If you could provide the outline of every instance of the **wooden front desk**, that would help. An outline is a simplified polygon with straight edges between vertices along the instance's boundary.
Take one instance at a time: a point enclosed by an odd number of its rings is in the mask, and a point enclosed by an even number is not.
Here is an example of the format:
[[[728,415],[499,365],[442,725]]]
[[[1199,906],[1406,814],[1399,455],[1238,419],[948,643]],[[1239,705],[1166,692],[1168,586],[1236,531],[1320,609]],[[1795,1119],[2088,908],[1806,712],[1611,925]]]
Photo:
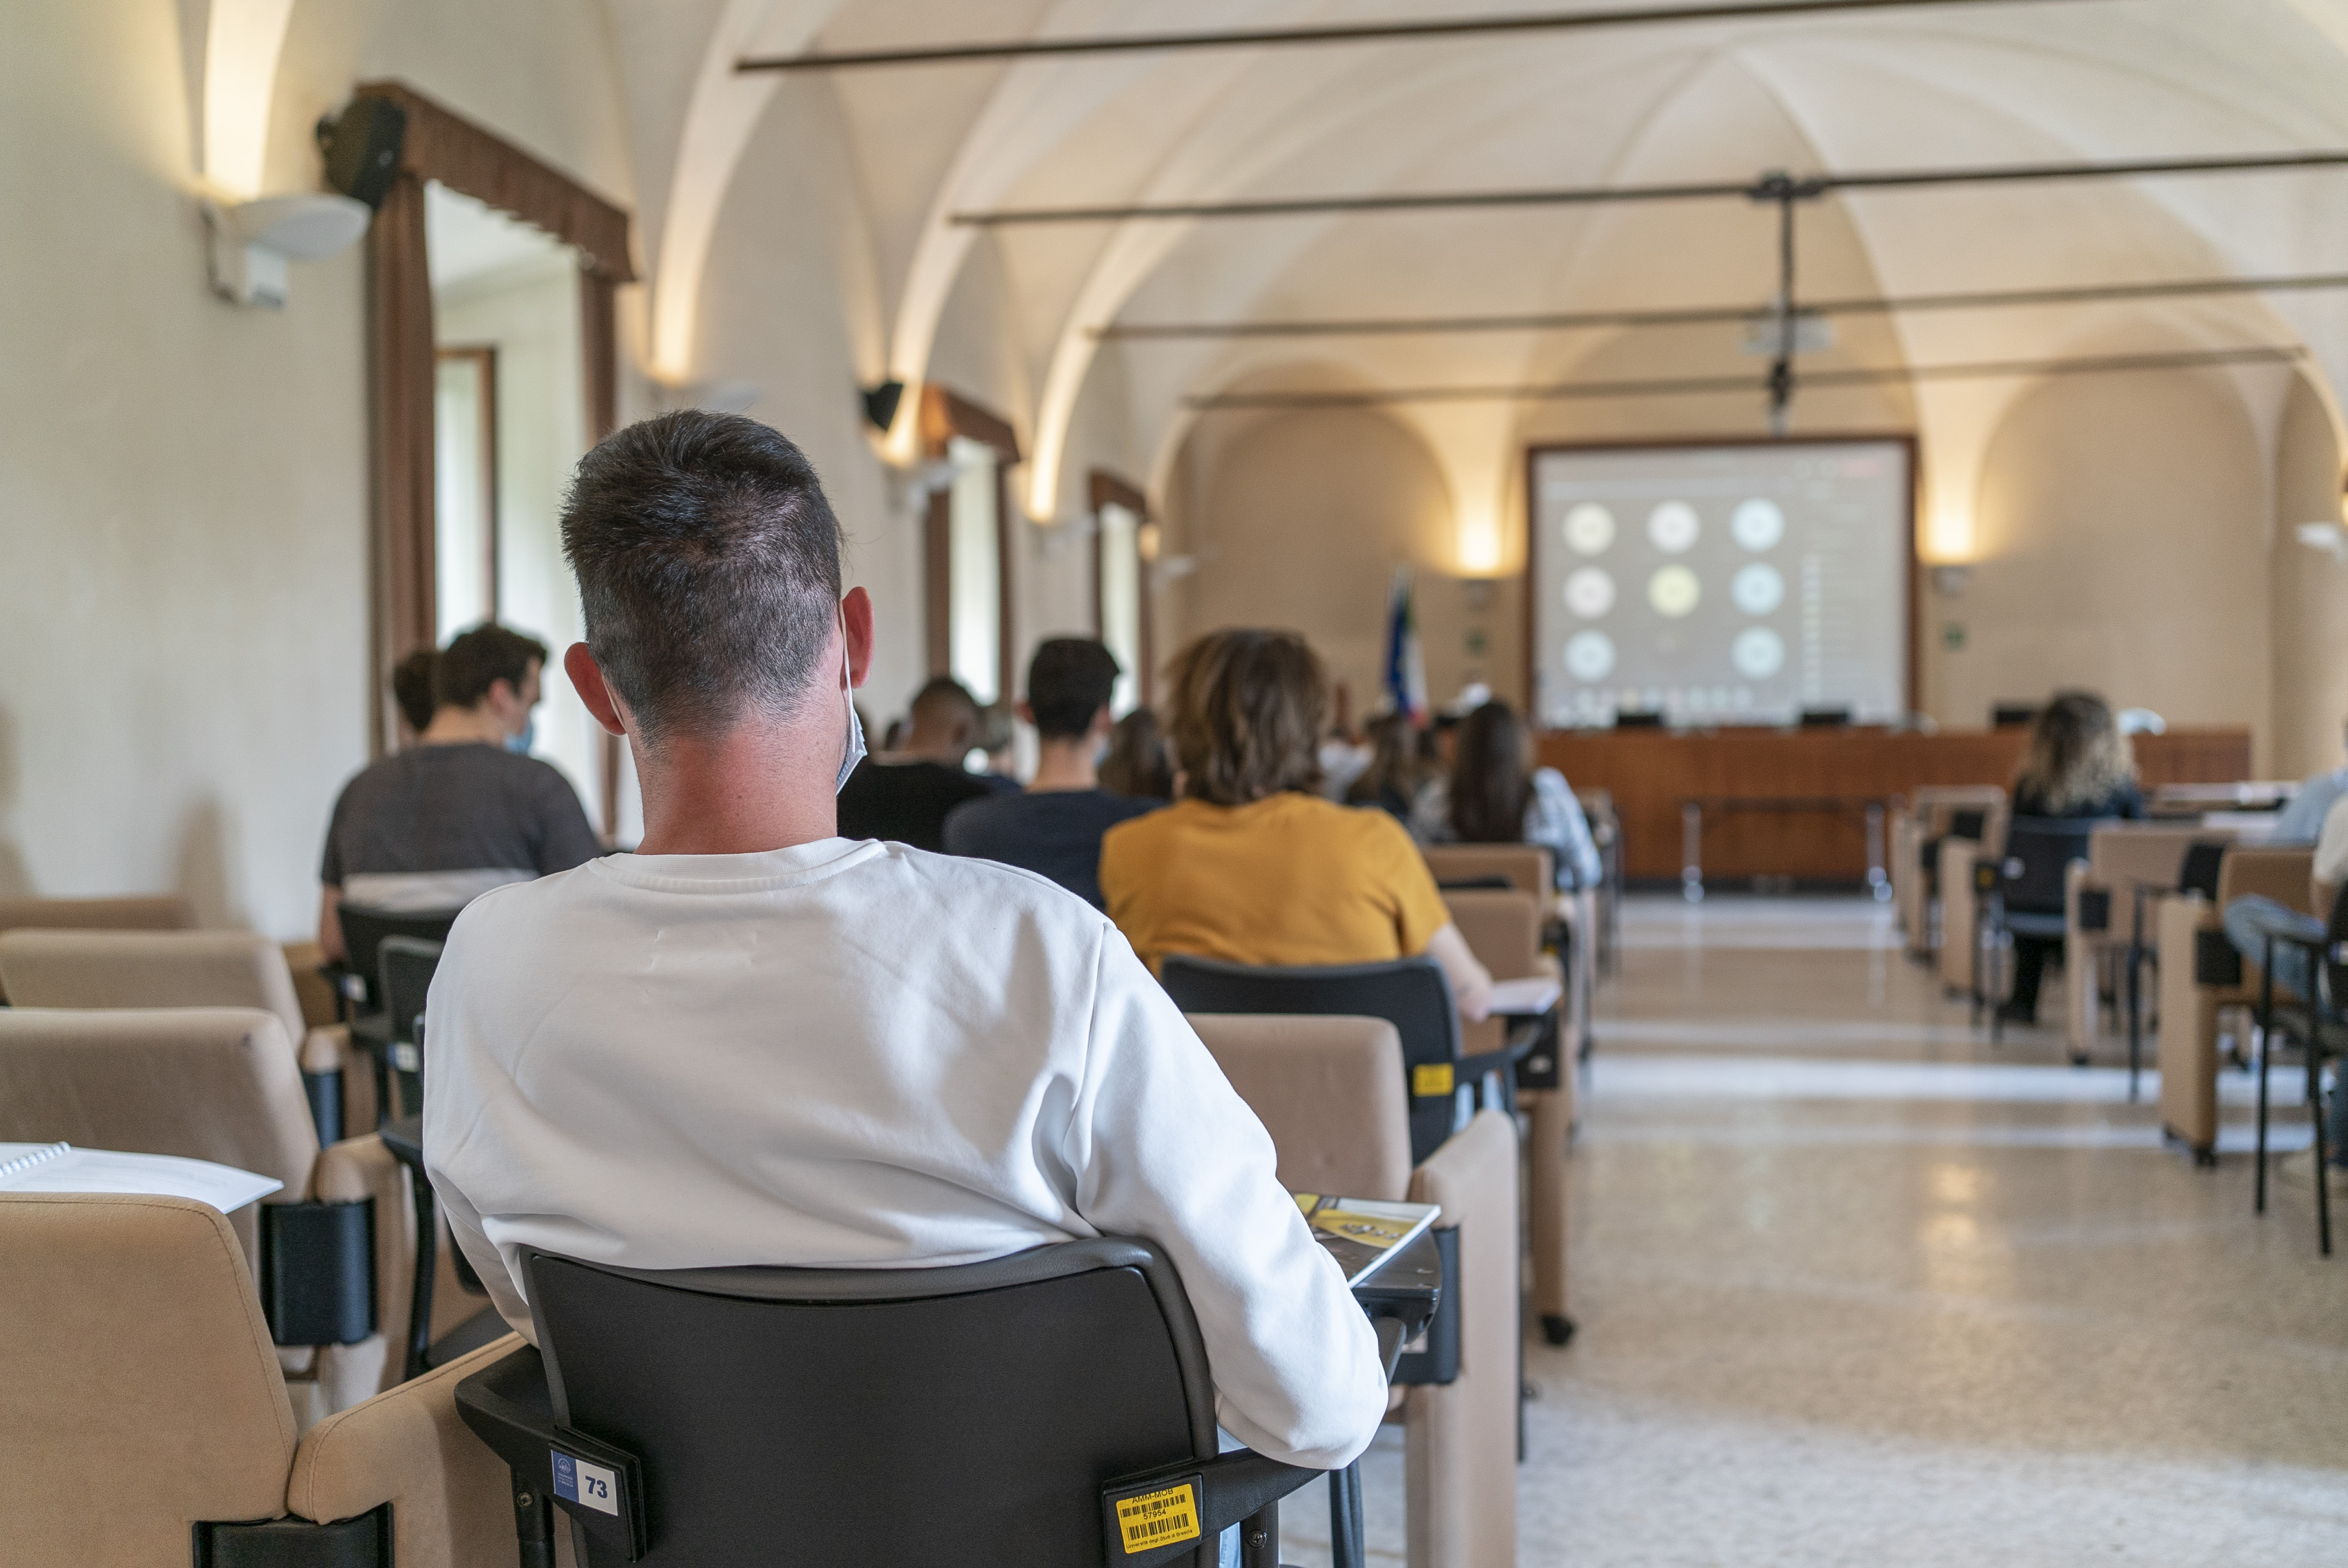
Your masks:
[[[2025,730],[1919,733],[1847,728],[1794,731],[1753,729],[1674,733],[1662,731],[1550,732],[1540,736],[1540,758],[1578,787],[1611,790],[1622,823],[1626,875],[1636,880],[1678,880],[1682,868],[1683,807],[1690,801],[1704,802],[1703,866],[1707,879],[1769,876],[1855,883],[1864,881],[1868,865],[1864,803],[1905,797],[1920,785],[1993,784],[2008,786],[2027,739]],[[2133,743],[2144,785],[2238,781],[2250,776],[2250,738],[2245,727],[2137,736]],[[1771,803],[1850,802],[1848,810],[1794,809]]]

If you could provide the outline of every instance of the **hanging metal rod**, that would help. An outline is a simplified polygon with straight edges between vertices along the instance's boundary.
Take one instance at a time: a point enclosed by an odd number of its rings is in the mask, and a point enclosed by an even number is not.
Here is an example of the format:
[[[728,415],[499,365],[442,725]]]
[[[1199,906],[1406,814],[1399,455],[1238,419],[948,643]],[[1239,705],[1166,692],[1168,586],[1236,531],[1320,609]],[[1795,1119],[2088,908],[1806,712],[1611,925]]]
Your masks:
[[[1051,37],[744,57],[736,62],[736,72],[808,72],[1189,50],[1354,45],[1589,30],[1674,24],[1737,22],[1922,8],[1950,10],[1972,6],[2075,4],[2078,0],[1756,0],[1747,4],[1709,4],[1441,18],[1365,24],[1214,31],[1141,33]]]
[[[1767,375],[1747,375],[1572,382],[1545,384],[1404,388],[1354,392],[1280,392],[1218,394],[1185,398],[1185,405],[1199,411],[1276,411],[1357,408],[1411,403],[1529,402],[1768,392]],[[2230,349],[2053,360],[1988,361],[1947,364],[1804,371],[1798,378],[1802,389],[1936,381],[2133,372],[2302,361],[2308,351],[2297,345],[2252,345]]]
[[[1002,209],[954,213],[949,221],[961,226],[995,227],[1157,220],[1210,220],[1550,206],[1594,205],[1736,199],[1757,202],[1815,200],[1832,192],[2096,179],[2307,170],[2348,166],[2348,150],[2320,150],[2258,155],[1977,166],[1934,169],[1862,171],[1796,177],[1776,172],[1749,182],[1708,181],[1626,186],[1527,188],[1457,191],[1279,198],[1238,200]]]
[[[1768,305],[1746,304],[1655,309],[1396,318],[1372,318],[1211,323],[1120,323],[1092,329],[1092,336],[1106,341],[1259,339],[1397,335],[1440,335],[1610,328],[1642,328],[1740,323],[1767,317]],[[1800,302],[1799,315],[1832,316],[1950,312],[2267,292],[2348,290],[2348,273],[2321,273],[1824,300]]]

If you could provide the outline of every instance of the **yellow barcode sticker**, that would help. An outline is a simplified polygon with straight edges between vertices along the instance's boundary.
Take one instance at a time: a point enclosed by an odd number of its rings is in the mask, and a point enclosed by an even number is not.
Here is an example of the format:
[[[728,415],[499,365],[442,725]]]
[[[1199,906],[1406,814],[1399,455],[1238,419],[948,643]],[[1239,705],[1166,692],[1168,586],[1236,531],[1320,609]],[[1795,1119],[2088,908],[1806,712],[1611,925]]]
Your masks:
[[[1448,1062],[1419,1064],[1413,1070],[1413,1095],[1423,1098],[1451,1094],[1455,1088],[1454,1067]]]
[[[1200,1534],[1193,1487],[1189,1483],[1116,1501],[1125,1554],[1131,1555],[1177,1542],[1197,1539]]]

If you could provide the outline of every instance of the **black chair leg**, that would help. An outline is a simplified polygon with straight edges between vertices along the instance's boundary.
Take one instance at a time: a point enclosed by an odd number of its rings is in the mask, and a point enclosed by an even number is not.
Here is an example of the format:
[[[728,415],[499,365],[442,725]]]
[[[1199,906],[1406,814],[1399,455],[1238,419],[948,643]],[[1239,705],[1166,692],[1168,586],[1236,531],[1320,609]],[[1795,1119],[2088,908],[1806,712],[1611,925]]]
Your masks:
[[[403,1380],[413,1380],[427,1370],[437,1258],[438,1225],[433,1192],[424,1170],[410,1168],[417,1231],[408,1339],[404,1355]]]
[[[1327,1480],[1331,1530],[1333,1568],[1364,1568],[1366,1548],[1358,1460],[1342,1470],[1329,1472]]]
[[[2265,945],[2260,1002],[2257,1016],[2258,1040],[2253,1055],[2258,1077],[2254,1198],[2254,1213],[2264,1214],[2266,1207],[2269,1099],[2268,1070],[2271,1039],[2272,979],[2272,944],[2270,938]]]
[[[1281,1568],[1279,1558],[1279,1504],[1275,1501],[1239,1523],[1241,1568]],[[1219,1549],[1211,1537],[1199,1553],[1203,1560],[1213,1561]]]
[[[2329,1172],[2324,1109],[2321,1091],[2321,1051],[2312,1040],[2307,1051],[2307,1096],[2313,1124],[2313,1173],[2319,1225],[2320,1255],[2329,1256],[2332,1252],[2332,1236],[2328,1198]],[[2317,1033],[2316,1021],[2311,1019],[2311,1035]]]

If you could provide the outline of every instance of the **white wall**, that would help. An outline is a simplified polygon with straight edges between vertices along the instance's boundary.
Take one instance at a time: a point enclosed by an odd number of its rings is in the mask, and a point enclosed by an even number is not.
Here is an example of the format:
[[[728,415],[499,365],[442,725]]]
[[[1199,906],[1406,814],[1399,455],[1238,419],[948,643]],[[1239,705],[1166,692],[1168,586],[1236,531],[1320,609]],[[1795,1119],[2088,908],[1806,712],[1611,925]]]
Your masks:
[[[0,15],[0,892],[65,896],[176,890],[192,897],[203,919],[294,937],[313,925],[319,843],[335,789],[366,759],[368,570],[363,261],[359,251],[295,269],[291,303],[281,313],[240,310],[215,300],[205,286],[180,8],[132,0],[16,0]],[[296,5],[280,73],[268,168],[273,190],[316,188],[309,125],[365,75],[397,75],[623,201],[629,187],[607,33],[595,0],[518,0],[488,8],[451,0],[318,0]]]
[[[295,933],[314,919],[319,836],[335,784],[366,756],[365,470],[358,256],[299,268],[283,313],[239,311],[209,295],[192,184],[185,79],[170,9],[130,0],[41,0],[8,6],[0,38],[0,220],[12,238],[0,253],[0,890],[55,895],[182,890],[208,918]]]

